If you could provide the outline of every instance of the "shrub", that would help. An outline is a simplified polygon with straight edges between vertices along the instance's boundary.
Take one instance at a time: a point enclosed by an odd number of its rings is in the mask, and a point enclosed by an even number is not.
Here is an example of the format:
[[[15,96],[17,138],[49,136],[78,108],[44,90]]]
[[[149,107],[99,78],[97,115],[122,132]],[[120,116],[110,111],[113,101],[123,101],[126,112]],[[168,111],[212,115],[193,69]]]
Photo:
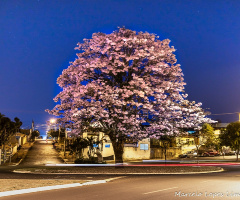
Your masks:
[[[98,161],[96,157],[92,157],[86,158],[81,157],[77,159],[73,162],[76,164],[103,164],[101,163],[105,164],[107,162],[98,163]]]

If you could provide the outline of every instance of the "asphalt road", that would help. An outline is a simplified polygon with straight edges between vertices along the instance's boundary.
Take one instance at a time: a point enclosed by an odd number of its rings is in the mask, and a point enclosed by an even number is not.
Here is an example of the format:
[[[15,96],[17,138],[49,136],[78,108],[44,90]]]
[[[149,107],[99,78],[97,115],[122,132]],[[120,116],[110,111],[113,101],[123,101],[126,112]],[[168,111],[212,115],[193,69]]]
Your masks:
[[[113,176],[103,175],[99,176],[77,175],[57,175],[51,174],[45,175],[23,174],[13,174],[19,178],[31,178],[54,179],[102,180],[112,178],[118,178],[116,179],[102,184],[55,190],[38,192],[36,193],[23,194],[14,196],[2,197],[0,199],[7,200],[51,200],[49,199],[66,200],[104,199],[108,200],[113,199],[119,200],[126,199],[147,199],[145,200],[173,199],[240,199],[240,166],[223,166],[227,170],[219,173],[186,175],[149,175]],[[6,173],[9,175],[12,173]]]
[[[62,161],[58,159],[56,152],[52,147],[52,145],[43,141],[38,141],[29,152],[25,160],[24,160],[19,167],[1,166],[0,170],[0,184],[4,184],[1,179],[20,179],[24,182],[24,179],[62,179],[85,180],[113,180],[101,184],[62,189],[24,194],[5,197],[0,197],[0,199],[7,200],[50,200],[54,199],[61,200],[83,200],[88,199],[120,200],[125,199],[155,200],[163,199],[165,200],[178,199],[240,199],[240,166],[222,166],[226,171],[217,173],[203,174],[196,174],[188,175],[184,174],[178,175],[125,175],[121,176],[113,175],[104,175],[54,174],[20,174],[11,172],[14,168],[18,168],[35,165],[41,165],[49,163],[61,163]]]

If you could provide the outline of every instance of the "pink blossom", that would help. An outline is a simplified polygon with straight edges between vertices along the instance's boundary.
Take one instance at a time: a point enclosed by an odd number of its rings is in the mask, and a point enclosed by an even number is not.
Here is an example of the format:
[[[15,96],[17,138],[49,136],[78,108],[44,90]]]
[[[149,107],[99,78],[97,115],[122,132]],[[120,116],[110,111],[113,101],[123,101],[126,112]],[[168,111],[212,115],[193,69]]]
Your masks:
[[[59,103],[51,110],[46,110],[51,114],[61,117],[62,122],[70,122],[68,126],[71,128],[74,133],[82,133],[86,125],[85,120],[95,121],[99,121],[106,132],[116,133],[116,136],[123,135],[131,135],[138,138],[147,137],[158,138],[166,134],[170,135],[179,134],[179,128],[199,128],[202,123],[213,121],[206,117],[201,107],[201,103],[191,102],[186,99],[188,95],[184,91],[184,82],[182,70],[179,65],[174,54],[175,48],[169,46],[170,40],[159,40],[157,35],[147,33],[137,32],[124,28],[120,28],[111,34],[98,33],[94,33],[91,39],[84,39],[83,43],[78,43],[76,49],[81,50],[77,55],[77,59],[66,69],[62,73],[56,81],[63,90],[53,100]],[[151,120],[150,126],[145,129],[141,129],[141,123]]]

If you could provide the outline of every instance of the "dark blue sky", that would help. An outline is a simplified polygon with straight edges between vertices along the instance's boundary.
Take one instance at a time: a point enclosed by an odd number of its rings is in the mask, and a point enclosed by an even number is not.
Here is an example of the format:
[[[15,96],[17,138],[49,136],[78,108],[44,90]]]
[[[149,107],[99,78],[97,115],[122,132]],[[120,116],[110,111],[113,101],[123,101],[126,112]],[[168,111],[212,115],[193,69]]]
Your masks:
[[[127,0],[97,0],[93,1],[89,0],[74,1],[64,0],[0,0],[0,112],[13,119],[17,115],[24,123],[22,127],[30,127],[32,119],[38,124],[43,124],[51,117],[43,110],[53,108],[55,104],[52,100],[60,90],[56,84],[56,80],[63,70],[68,67],[69,62],[75,60],[75,50],[76,44],[86,38],[91,38],[92,33],[97,32],[110,33],[122,26],[133,30],[154,33],[160,36],[161,40],[168,38],[173,46],[177,49],[176,53],[178,62],[182,67],[186,84],[186,91],[189,95],[189,99],[203,102],[203,108],[209,108],[213,114],[240,112],[240,1],[236,0],[193,0],[159,0],[155,1]],[[213,116],[214,119],[221,119],[224,123],[238,120],[237,114],[229,115]]]

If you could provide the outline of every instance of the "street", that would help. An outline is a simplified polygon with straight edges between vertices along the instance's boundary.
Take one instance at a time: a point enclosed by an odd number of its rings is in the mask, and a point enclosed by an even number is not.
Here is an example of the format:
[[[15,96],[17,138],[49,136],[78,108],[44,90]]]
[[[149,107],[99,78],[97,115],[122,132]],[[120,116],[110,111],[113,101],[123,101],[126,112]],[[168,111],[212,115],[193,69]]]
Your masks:
[[[21,179],[24,184],[24,179],[45,180],[72,180],[87,181],[106,180],[106,183],[102,183],[95,185],[88,185],[77,187],[45,191],[2,197],[0,198],[4,200],[33,200],[48,200],[53,199],[64,200],[69,199],[73,200],[98,199],[114,199],[118,200],[123,199],[171,199],[240,199],[240,165],[224,165],[220,163],[218,164],[226,171],[213,173],[191,174],[162,174],[155,175],[147,174],[143,175],[137,174],[132,175],[88,174],[42,174],[20,173],[14,173],[12,170],[30,167],[40,167],[50,163],[63,163],[61,159],[59,159],[57,151],[52,148],[51,142],[46,143],[46,141],[40,140],[35,142],[34,146],[29,151],[26,157],[19,166],[0,166],[0,179]],[[1,185],[5,184],[1,181]]]
[[[184,198],[193,199],[240,199],[240,175],[239,166],[230,166],[225,168],[231,171],[219,173],[188,175],[167,175],[121,176],[116,179],[106,183],[94,185],[47,191],[25,194],[14,196],[2,197],[1,199],[11,200],[15,199],[22,200],[42,199],[46,200],[55,199],[64,200],[69,199],[73,200],[82,199],[80,200],[89,199],[155,199],[186,199]],[[83,179],[87,176],[77,175],[69,175],[69,179]],[[108,175],[100,177],[96,176],[90,179],[110,179]],[[58,175],[58,179],[64,178],[68,178],[64,175]],[[48,178],[52,177],[48,174]],[[53,176],[52,178],[57,178]]]

